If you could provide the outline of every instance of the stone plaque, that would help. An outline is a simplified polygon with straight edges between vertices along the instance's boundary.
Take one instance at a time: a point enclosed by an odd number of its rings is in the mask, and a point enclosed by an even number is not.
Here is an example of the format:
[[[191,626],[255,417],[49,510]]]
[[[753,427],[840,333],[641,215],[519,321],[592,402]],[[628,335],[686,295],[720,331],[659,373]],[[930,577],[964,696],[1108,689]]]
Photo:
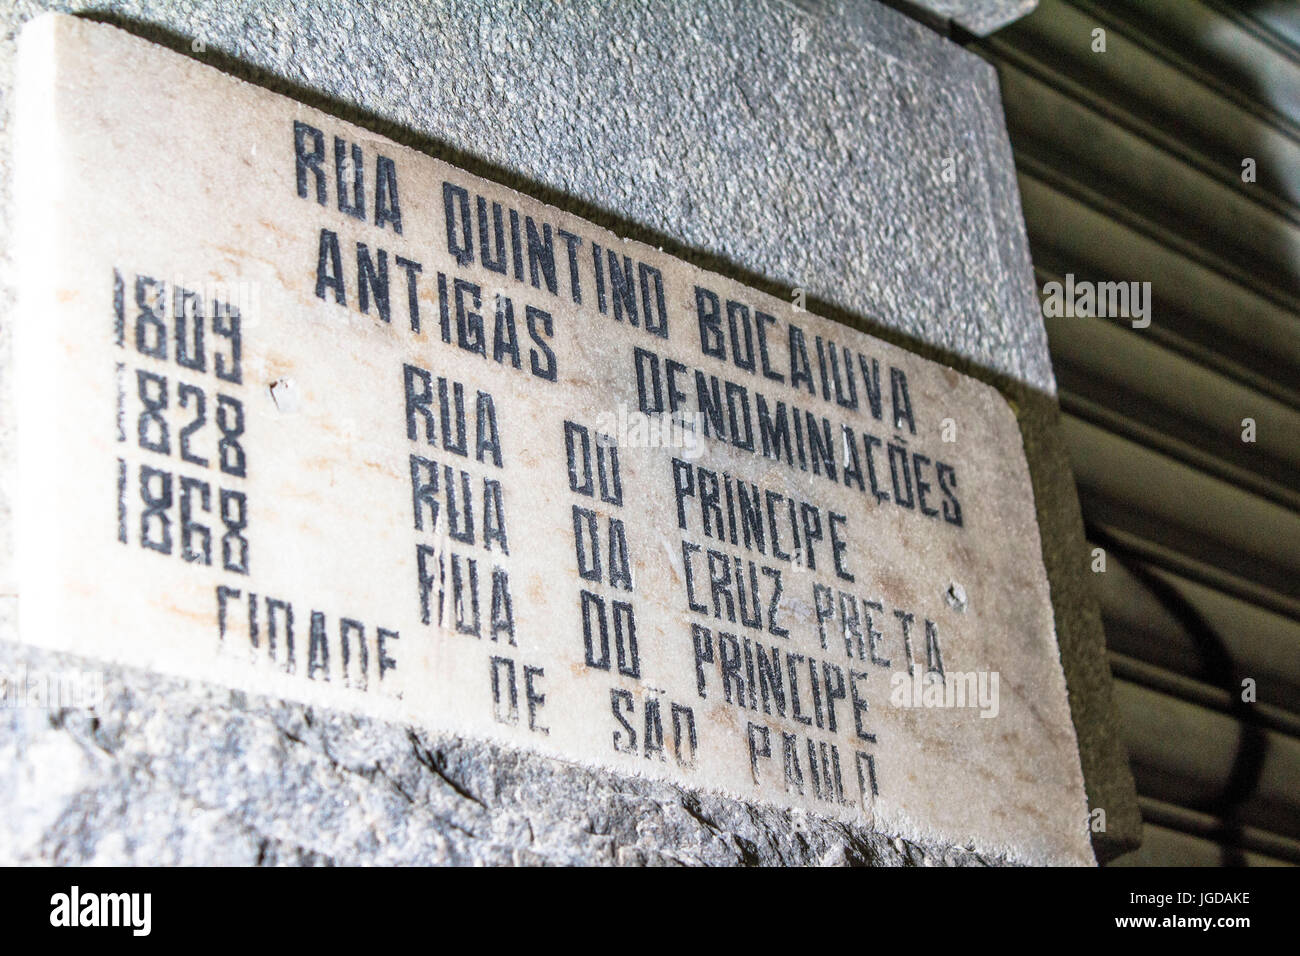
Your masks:
[[[1023,862],[1091,863],[1084,796],[1020,435],[1012,409],[987,385],[776,299],[105,25],[52,14],[31,23],[21,37],[17,148],[21,303],[14,330],[20,462],[16,538],[22,639],[38,645],[528,748],[567,760],[824,814],[901,836],[942,841]]]

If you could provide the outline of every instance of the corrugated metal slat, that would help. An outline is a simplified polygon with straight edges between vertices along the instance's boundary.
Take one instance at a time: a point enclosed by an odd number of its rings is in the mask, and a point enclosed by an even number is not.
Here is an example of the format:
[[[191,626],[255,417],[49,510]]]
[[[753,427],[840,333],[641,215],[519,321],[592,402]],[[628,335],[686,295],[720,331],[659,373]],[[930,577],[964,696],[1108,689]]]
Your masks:
[[[998,66],[1039,286],[1056,280],[1151,282],[1151,326],[1137,330],[1124,318],[1045,317],[1063,411],[1062,425],[1092,546],[1106,551],[1106,571],[1095,575],[1119,707],[1145,820],[1144,848],[1118,863],[1250,864],[1300,863],[1300,4],[1230,4],[1216,0],[1041,0],[1037,13],[972,46]],[[1097,28],[1105,30],[1106,52],[1092,49]],[[1254,421],[1255,441],[1243,441],[1243,419]],[[1256,161],[1254,182],[1241,176],[1246,158]],[[1256,700],[1242,699],[1244,680],[1254,681]]]

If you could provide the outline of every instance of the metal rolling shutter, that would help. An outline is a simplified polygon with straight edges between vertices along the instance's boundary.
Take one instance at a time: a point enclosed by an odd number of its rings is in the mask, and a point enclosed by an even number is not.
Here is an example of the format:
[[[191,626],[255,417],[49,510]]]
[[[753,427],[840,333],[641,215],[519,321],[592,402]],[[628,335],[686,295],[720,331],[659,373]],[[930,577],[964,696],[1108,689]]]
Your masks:
[[[1300,862],[1300,356],[1300,4],[1269,2],[1229,5],[1213,0],[1041,0],[1037,12],[988,38],[955,37],[997,65],[1039,286],[1072,273],[1078,280],[1151,282],[1152,325],[1140,331],[1122,320],[1048,318],[1046,324],[1058,379],[1064,427],[1091,542],[1107,552],[1107,571],[1095,575],[1124,730],[1145,822],[1144,846],[1117,863],[1212,864]],[[1242,702],[1243,679],[1256,681],[1258,702]],[[1242,441],[1244,418],[1256,420],[1257,442]],[[1245,158],[1256,160],[1256,182],[1241,178]],[[1106,52],[1092,51],[1095,28],[1105,29]]]

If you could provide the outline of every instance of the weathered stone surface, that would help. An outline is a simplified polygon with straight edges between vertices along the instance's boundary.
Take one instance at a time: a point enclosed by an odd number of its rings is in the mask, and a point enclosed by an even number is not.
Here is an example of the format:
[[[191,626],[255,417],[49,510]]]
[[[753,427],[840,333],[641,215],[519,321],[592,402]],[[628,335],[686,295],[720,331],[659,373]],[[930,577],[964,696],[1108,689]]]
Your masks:
[[[1041,326],[1036,320],[1011,168],[990,70],[893,13],[867,3],[816,21],[808,35],[816,55],[794,56],[792,23],[801,15],[785,7],[667,11],[599,7],[545,16],[531,10],[385,6],[383,15],[294,5],[120,5],[111,8],[137,30],[189,49],[191,38],[205,41],[203,58],[272,86],[286,79],[297,96],[357,118],[419,148],[452,150],[451,157],[495,178],[505,179],[642,238],[662,241],[670,234],[699,261],[772,289],[802,284],[815,308],[860,325],[855,312],[881,316],[869,329],[902,341],[934,343],[937,356],[983,374],[1014,394],[1017,381],[1028,382],[1021,405],[1046,540],[1044,546],[1056,604],[1067,673],[1073,660],[1100,661],[1099,627],[1086,596],[1063,607],[1061,580],[1078,576],[1079,532],[1069,476],[1049,452],[1045,467],[1035,449],[1056,446],[1049,414],[1030,414],[1036,398],[1053,390]],[[960,206],[991,207],[994,224],[984,230],[941,207],[926,215],[930,199],[907,185],[922,170],[887,128],[864,134],[862,116],[930,136],[905,90],[941,76],[954,108],[972,127],[957,133],[970,178],[958,178],[953,199]],[[1109,710],[1103,665],[1089,686],[1071,679],[1071,695],[1094,701],[1084,758],[1091,789],[1105,794],[1113,831],[1124,800],[1126,771],[1105,725]],[[626,164],[642,128],[654,129],[665,144],[653,164]],[[662,204],[651,198],[663,182],[677,186],[678,203]],[[843,78],[871,76],[867,90],[844,96]],[[14,29],[37,5],[21,3],[12,8],[9,53]],[[736,72],[756,49],[766,53],[763,70]],[[796,242],[786,242],[790,222],[817,223]],[[162,694],[145,696],[145,681],[135,706],[163,706]],[[198,861],[215,850],[202,840],[187,851]],[[668,69],[664,57],[689,60],[690,70]],[[643,127],[620,119],[625,104],[630,117],[651,117]],[[999,238],[995,247],[969,241],[990,232]],[[363,722],[365,734],[400,733]],[[923,227],[899,231],[897,225],[914,217]],[[862,199],[882,205],[864,218]],[[401,55],[368,56],[370,46]],[[874,184],[869,197],[858,194],[863,181]],[[863,55],[882,68],[863,71]]]
[[[113,668],[105,685],[105,702],[93,718],[81,710],[0,709],[0,757],[8,769],[0,778],[0,856],[7,864],[180,865],[806,865],[998,865],[1008,860],[982,857],[968,849],[893,838],[802,811],[755,806],[654,781],[595,771],[529,753],[294,704],[285,704],[129,669]],[[0,670],[82,668],[85,660],[0,642]]]
[[[941,25],[951,22],[978,36],[985,36],[1031,13],[1037,5],[1037,0],[898,0],[896,5],[903,9],[915,10],[924,19],[934,18]]]
[[[847,819],[913,839],[940,839],[1028,862],[1089,862],[1083,792],[1019,429],[1004,399],[988,385],[723,278],[102,24],[52,15],[26,28],[19,80],[21,290],[15,347],[20,473],[16,527],[21,637],[28,642],[272,695],[487,738],[624,772]],[[210,145],[178,164],[157,149],[166,140]]]

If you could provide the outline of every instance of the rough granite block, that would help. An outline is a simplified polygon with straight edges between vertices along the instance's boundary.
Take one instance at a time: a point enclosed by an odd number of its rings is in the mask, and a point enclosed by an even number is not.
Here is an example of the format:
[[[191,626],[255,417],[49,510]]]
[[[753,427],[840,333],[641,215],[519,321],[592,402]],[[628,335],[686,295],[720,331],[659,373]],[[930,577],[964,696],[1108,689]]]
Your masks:
[[[977,36],[986,36],[1031,13],[1037,5],[1037,0],[893,0],[893,5],[912,13],[924,22],[933,22],[940,31],[947,32],[948,24],[952,23]]]

